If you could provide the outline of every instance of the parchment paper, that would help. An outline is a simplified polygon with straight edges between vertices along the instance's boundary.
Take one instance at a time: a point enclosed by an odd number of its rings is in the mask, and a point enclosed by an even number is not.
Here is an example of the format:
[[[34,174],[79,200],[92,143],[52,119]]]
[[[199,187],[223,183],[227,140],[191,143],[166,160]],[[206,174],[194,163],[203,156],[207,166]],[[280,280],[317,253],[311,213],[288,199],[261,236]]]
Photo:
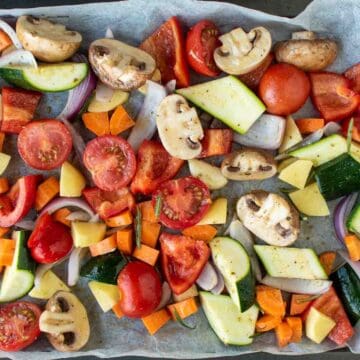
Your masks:
[[[315,0],[304,12],[294,19],[283,18],[229,4],[217,2],[199,2],[191,0],[175,0],[171,1],[159,0],[133,0],[122,2],[10,10],[1,11],[0,15],[13,15],[30,14],[40,16],[61,17],[57,20],[82,33],[84,38],[84,50],[91,41],[104,36],[106,28],[110,26],[117,38],[136,46],[158,26],[173,15],[179,16],[185,25],[189,26],[204,18],[213,19],[224,32],[239,25],[247,29],[260,25],[267,27],[271,31],[274,42],[289,38],[292,31],[300,29],[310,29],[339,41],[340,53],[332,69],[341,72],[350,65],[360,61],[360,2],[356,0]],[[87,287],[86,282],[82,281],[73,290],[87,306],[91,325],[91,337],[89,343],[82,351],[72,354],[55,352],[44,336],[25,351],[8,354],[0,351],[0,357],[6,356],[15,359],[39,360],[90,355],[106,358],[118,356],[135,355],[153,357],[200,358],[241,354],[262,351],[279,354],[294,354],[317,353],[334,349],[335,345],[329,341],[317,345],[305,339],[300,345],[292,344],[283,350],[277,349],[274,334],[267,334],[256,338],[253,345],[244,347],[224,346],[209,327],[202,311],[189,320],[198,325],[194,331],[183,328],[175,323],[168,324],[158,332],[156,336],[149,336],[141,321],[124,319],[119,320],[111,313],[103,314]],[[307,222],[302,222],[301,239],[295,244],[300,247],[313,247],[318,252],[339,248],[334,235],[331,217],[313,218]],[[233,183],[215,195],[228,196],[230,213],[238,196],[253,188],[276,190],[279,185],[276,181],[270,180],[254,183]],[[12,154],[13,158],[5,175],[13,178],[29,171],[18,158],[15,137],[8,137],[5,147],[5,152]],[[44,97],[38,117],[56,116],[64,104],[65,94],[55,94]],[[314,112],[309,103],[301,112],[309,116]],[[359,351],[359,345],[351,344],[354,350]],[[134,115],[136,111],[130,102],[130,110]],[[330,203],[332,209],[336,203]]]

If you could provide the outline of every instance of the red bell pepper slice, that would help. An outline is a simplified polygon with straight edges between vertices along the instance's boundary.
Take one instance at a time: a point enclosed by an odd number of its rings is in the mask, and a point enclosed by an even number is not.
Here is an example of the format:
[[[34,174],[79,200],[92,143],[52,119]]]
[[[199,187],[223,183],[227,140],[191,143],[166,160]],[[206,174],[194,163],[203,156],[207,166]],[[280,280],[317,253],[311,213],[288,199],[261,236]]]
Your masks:
[[[358,93],[360,93],[360,63],[357,63],[345,71],[344,76],[348,79],[350,80],[351,85],[351,89]]]
[[[342,75],[329,72],[320,72],[316,73],[310,73],[309,75],[311,83],[311,96],[314,104],[326,122],[343,120],[352,114],[356,110],[360,103],[360,95],[353,91],[349,80]]]
[[[29,175],[21,178],[16,182],[10,190],[8,194],[3,196],[4,197],[10,200],[11,206],[3,207],[0,216],[0,227],[10,227],[23,218],[29,212],[33,205],[35,200],[37,184],[39,179],[38,175]]]
[[[163,84],[173,79],[177,79],[177,87],[185,87],[189,86],[190,82],[188,65],[186,59],[185,43],[180,22],[178,18],[175,16],[169,19],[162,25],[140,45],[140,48],[153,56],[161,73]]]
[[[11,133],[20,133],[21,129],[31,120],[34,118],[34,114],[41,98],[42,94],[36,91],[27,90],[8,87],[2,87],[2,101],[3,107],[2,116],[1,131]]]
[[[233,131],[230,129],[208,129],[204,131],[204,137],[201,142],[202,146],[202,151],[199,158],[204,158],[214,156],[225,155],[231,152],[231,149],[233,137]]]

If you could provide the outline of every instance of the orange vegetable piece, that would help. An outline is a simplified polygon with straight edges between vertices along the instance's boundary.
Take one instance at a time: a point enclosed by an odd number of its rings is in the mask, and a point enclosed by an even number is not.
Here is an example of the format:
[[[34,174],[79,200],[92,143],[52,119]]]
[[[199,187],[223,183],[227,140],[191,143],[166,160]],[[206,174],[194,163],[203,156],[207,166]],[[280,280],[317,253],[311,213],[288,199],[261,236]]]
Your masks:
[[[176,320],[175,311],[176,310],[178,314],[181,319],[184,319],[197,312],[198,311],[198,307],[196,302],[195,297],[191,297],[180,302],[175,303],[167,306],[167,307],[171,314],[173,319]]]
[[[282,321],[281,317],[277,316],[269,315],[264,315],[258,319],[256,323],[256,331],[260,333],[261,332],[266,332],[272,330],[282,322]]]
[[[360,239],[355,235],[347,235],[344,240],[349,254],[350,259],[353,261],[359,261],[360,259]]]
[[[106,112],[95,112],[93,113],[85,113],[82,115],[82,119],[86,128],[98,136],[100,136],[105,135],[110,133],[109,124],[109,120],[108,113]]]
[[[124,315],[121,309],[120,305],[120,301],[112,307],[112,310],[116,316],[116,317],[120,319],[120,318],[124,317]]]
[[[285,319],[287,323],[291,328],[292,330],[292,336],[290,340],[291,343],[297,343],[301,342],[302,336],[302,321],[301,317],[288,317]]]
[[[146,245],[142,244],[139,248],[137,246],[135,249],[132,255],[134,257],[153,266],[154,266],[157,260],[159,255],[159,251],[155,249]]]
[[[196,225],[187,228],[182,231],[183,235],[191,237],[197,240],[201,240],[207,242],[208,242],[213,239],[216,235],[217,234],[217,230],[214,226],[210,225]]]
[[[116,232],[116,238],[117,246],[120,251],[126,255],[131,255],[133,248],[133,230],[131,229],[123,229]]]
[[[112,227],[127,226],[133,223],[133,218],[132,214],[130,210],[126,210],[121,213],[120,214],[113,217],[109,218],[105,220],[107,226]]]
[[[5,139],[5,134],[4,132],[0,132],[0,152],[2,152]]]
[[[154,223],[158,222],[158,220],[155,215],[155,211],[151,200],[143,202],[142,202],[138,204],[139,207],[141,211],[143,221],[144,220]]]
[[[0,241],[0,266],[11,266],[12,263],[15,250],[15,241],[11,239],[7,239],[1,238]]]
[[[54,213],[53,218],[54,220],[64,224],[65,225],[70,227],[71,225],[71,221],[65,218],[71,214],[71,212],[69,209],[65,208],[61,208]]]
[[[11,230],[11,228],[1,227],[0,228],[0,238],[6,234]]]
[[[9,188],[9,186],[8,179],[4,177],[1,177],[0,180],[0,194],[4,194],[4,193],[8,192]]]
[[[152,223],[145,220],[142,221],[141,234],[141,240],[142,244],[144,244],[153,248],[155,248],[157,243],[161,228],[161,225],[157,223]]]
[[[12,45],[12,42],[9,36],[2,30],[0,30],[0,52],[1,52],[7,48],[11,45]]]
[[[311,305],[313,296],[312,295],[298,294],[292,294],[291,298],[290,309],[290,315],[300,315],[304,313],[308,308]]]
[[[125,109],[122,105],[121,105],[116,108],[111,117],[110,122],[110,133],[113,135],[117,135],[121,133],[134,126],[135,124],[134,120],[131,118]]]
[[[327,275],[330,275],[335,261],[336,256],[336,252],[328,251],[323,253],[319,256],[319,258],[320,262],[324,269]]]
[[[60,188],[59,181],[53,176],[52,176],[39,185],[37,190],[35,202],[35,207],[38,212],[40,210],[48,203],[57,195],[58,195]]]
[[[106,254],[111,252],[115,250],[117,247],[116,234],[112,234],[112,235],[108,237],[97,243],[90,245],[89,248],[90,252],[93,257]]]
[[[282,295],[280,290],[267,286],[262,285],[258,285],[256,288],[256,298],[257,302],[262,310],[267,314],[275,316],[283,317],[285,314],[285,308],[286,306],[283,300]]]
[[[296,120],[296,124],[299,130],[302,134],[308,134],[320,129],[324,127],[326,121],[322,118],[304,118]]]
[[[293,331],[289,324],[285,321],[281,323],[275,328],[276,339],[277,337],[278,346],[281,348],[287,346],[290,342],[292,338],[293,334]]]
[[[155,312],[147,316],[142,318],[142,321],[144,325],[148,331],[150,335],[153,335],[171,319],[171,317],[166,309],[162,309],[160,310]]]

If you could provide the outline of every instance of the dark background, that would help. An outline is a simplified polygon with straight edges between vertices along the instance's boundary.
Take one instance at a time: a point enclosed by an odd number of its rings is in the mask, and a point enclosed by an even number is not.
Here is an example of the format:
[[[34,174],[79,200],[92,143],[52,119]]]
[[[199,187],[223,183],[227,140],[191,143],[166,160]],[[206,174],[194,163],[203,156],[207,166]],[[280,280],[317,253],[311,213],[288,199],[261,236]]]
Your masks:
[[[283,16],[294,17],[306,7],[312,0],[228,0],[226,1],[232,3],[277,15]],[[66,5],[86,3],[97,2],[102,2],[99,0],[0,0],[0,9],[23,8],[27,8],[45,6]],[[360,360],[360,356],[352,354],[346,351],[336,351],[328,353],[300,356],[296,356],[296,360]],[[277,360],[275,359],[288,360],[295,358],[291,356],[283,356],[258,353],[256,354],[248,355],[244,355],[236,357],[218,358],[219,360],[223,360],[227,359],[232,360],[238,359],[245,360]],[[82,357],[78,360],[92,360],[97,359],[94,357]],[[142,359],[137,357],[125,357],[121,360]],[[148,0],[152,2],[156,0]]]

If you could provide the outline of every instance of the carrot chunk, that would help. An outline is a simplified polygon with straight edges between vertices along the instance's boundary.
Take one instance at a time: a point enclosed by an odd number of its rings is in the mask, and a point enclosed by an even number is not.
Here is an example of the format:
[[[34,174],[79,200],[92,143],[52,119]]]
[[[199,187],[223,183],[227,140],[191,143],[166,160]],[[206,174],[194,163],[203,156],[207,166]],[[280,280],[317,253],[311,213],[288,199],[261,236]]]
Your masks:
[[[85,113],[82,115],[82,119],[84,124],[86,128],[98,136],[100,136],[105,135],[110,133],[109,126],[109,120],[108,113],[106,112],[94,112],[90,113]]]
[[[182,231],[183,235],[191,237],[197,240],[201,240],[207,242],[208,242],[213,239],[216,235],[217,234],[217,230],[214,226],[210,225],[196,225],[187,228]]]
[[[125,131],[135,125],[134,121],[129,115],[123,106],[119,105],[113,113],[110,120],[110,133],[113,135],[117,135]]]
[[[120,318],[124,317],[124,315],[121,309],[120,305],[120,301],[112,307],[112,310],[116,316],[116,317],[120,319]]]
[[[48,203],[59,193],[60,187],[59,181],[54,177],[52,176],[39,185],[37,190],[35,202],[35,207],[38,212],[40,210]]]
[[[322,118],[304,118],[296,120],[296,124],[299,130],[302,134],[308,134],[318,130],[324,127],[325,123],[324,119]]]
[[[2,152],[5,139],[5,134],[4,132],[0,132],[0,152]]]
[[[282,322],[282,320],[280,316],[266,315],[264,315],[258,319],[256,323],[256,331],[260,333],[261,332],[266,332],[272,330]]]
[[[89,248],[91,255],[91,256],[95,257],[101,255],[103,255],[109,253],[113,251],[117,248],[116,235],[117,234],[112,234],[112,235],[97,243],[92,244]]]
[[[292,338],[293,334],[293,333],[292,329],[288,323],[284,321],[275,328],[275,332],[279,348],[280,347],[281,348],[287,346],[290,342]]]
[[[304,313],[308,308],[311,305],[313,296],[312,295],[298,294],[294,294],[291,296],[290,311],[290,315],[300,315]]]
[[[157,223],[152,223],[145,220],[142,221],[141,234],[141,240],[142,244],[144,244],[153,248],[155,248],[156,247],[161,228],[161,225]]]
[[[12,263],[15,250],[15,241],[11,239],[7,239],[1,238],[0,241],[0,266],[11,266]]]
[[[177,313],[181,319],[184,319],[197,312],[198,311],[198,307],[196,301],[194,297],[192,297],[185,300],[167,306],[167,307],[171,314],[173,319],[176,320],[176,311]]]
[[[160,310],[155,312],[147,316],[142,318],[142,321],[144,325],[148,331],[150,335],[153,335],[171,319],[171,317],[166,309],[162,309]]]
[[[283,317],[285,314],[285,310],[286,306],[283,300],[282,295],[280,290],[270,287],[262,285],[258,285],[256,288],[256,298],[257,302],[262,310],[267,314],[275,316]]]
[[[64,224],[65,225],[70,227],[71,225],[71,221],[66,219],[71,213],[71,212],[69,209],[65,208],[61,208],[54,213],[53,218],[54,220]]]
[[[301,317],[288,317],[285,319],[287,323],[291,328],[292,330],[292,336],[290,340],[291,343],[297,343],[301,342],[302,336],[302,321]]]
[[[1,177],[0,180],[0,194],[4,194],[4,193],[8,192],[9,188],[9,186],[8,179],[4,177]]]
[[[133,223],[133,218],[132,214],[130,210],[126,210],[121,213],[120,214],[113,217],[111,217],[105,220],[107,226],[112,227],[127,226]]]
[[[158,219],[156,218],[154,208],[151,200],[143,202],[142,202],[138,204],[142,214],[142,219],[147,221],[150,222],[154,223],[158,222]]]
[[[159,255],[159,251],[155,249],[146,245],[142,244],[139,248],[137,246],[135,249],[132,255],[134,257],[153,266],[154,266],[157,260]]]
[[[323,253],[319,256],[319,258],[320,262],[324,269],[327,275],[330,275],[335,261],[336,256],[336,252],[328,251]]]
[[[12,45],[12,42],[10,38],[5,31],[1,30],[0,31],[0,52],[1,52],[7,48],[11,45]]]
[[[131,255],[131,254],[133,250],[133,230],[131,229],[123,229],[116,232],[116,238],[117,246],[120,251],[126,255]]]
[[[347,235],[344,240],[349,254],[350,259],[353,261],[359,261],[360,259],[360,239],[355,235]]]
[[[0,238],[6,234],[11,230],[11,228],[1,227],[0,228]]]

